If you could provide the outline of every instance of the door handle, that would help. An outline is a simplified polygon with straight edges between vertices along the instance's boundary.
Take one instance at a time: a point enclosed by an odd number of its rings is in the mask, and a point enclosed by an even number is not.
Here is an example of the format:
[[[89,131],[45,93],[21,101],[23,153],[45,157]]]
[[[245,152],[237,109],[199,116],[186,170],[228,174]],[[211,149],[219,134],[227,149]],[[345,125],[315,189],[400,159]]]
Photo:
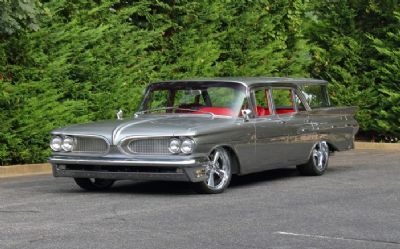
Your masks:
[[[286,124],[287,122],[288,121],[281,120],[277,123],[282,124]]]

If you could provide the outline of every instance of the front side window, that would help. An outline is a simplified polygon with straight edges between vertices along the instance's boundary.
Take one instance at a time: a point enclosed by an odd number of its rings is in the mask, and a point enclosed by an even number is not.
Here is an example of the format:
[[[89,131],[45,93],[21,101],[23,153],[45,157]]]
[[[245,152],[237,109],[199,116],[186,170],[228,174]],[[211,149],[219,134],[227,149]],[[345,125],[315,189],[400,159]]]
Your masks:
[[[304,96],[308,104],[311,108],[319,108],[328,107],[330,106],[329,97],[328,97],[326,85],[305,85],[300,88],[300,89]]]
[[[266,88],[258,88],[253,91],[253,95],[255,100],[257,116],[266,116],[270,115],[269,105],[268,100],[268,89]]]

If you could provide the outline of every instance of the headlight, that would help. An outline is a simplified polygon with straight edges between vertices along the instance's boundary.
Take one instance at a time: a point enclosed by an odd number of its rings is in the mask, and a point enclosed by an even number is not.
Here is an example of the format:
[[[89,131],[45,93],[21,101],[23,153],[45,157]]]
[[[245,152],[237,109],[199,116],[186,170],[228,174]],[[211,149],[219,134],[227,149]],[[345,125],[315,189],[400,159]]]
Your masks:
[[[181,141],[178,139],[171,139],[170,142],[169,147],[169,151],[174,154],[179,153],[181,144]]]
[[[57,152],[61,150],[62,142],[62,138],[59,136],[55,136],[51,139],[50,146],[52,150]]]
[[[183,141],[181,145],[181,149],[180,147],[181,152],[185,154],[189,154],[193,152],[195,143],[194,142],[194,141],[190,139],[187,139],[183,140]]]
[[[61,146],[63,150],[64,150],[68,152],[72,151],[74,144],[74,139],[72,137],[66,136],[68,137],[65,137]]]

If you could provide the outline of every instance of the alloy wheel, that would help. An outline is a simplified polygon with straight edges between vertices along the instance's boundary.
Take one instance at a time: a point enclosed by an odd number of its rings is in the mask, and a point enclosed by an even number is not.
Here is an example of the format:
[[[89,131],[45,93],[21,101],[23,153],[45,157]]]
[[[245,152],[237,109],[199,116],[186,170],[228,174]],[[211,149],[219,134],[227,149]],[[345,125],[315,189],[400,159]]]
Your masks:
[[[231,173],[229,156],[225,150],[221,148],[217,148],[211,153],[209,157],[210,161],[208,165],[206,173],[207,177],[206,181],[207,187],[213,190],[220,190],[226,187],[230,180]]]
[[[324,141],[322,141],[318,143],[313,150],[312,155],[313,162],[315,166],[319,171],[323,171],[326,167],[328,162],[329,154],[329,149],[328,144]]]

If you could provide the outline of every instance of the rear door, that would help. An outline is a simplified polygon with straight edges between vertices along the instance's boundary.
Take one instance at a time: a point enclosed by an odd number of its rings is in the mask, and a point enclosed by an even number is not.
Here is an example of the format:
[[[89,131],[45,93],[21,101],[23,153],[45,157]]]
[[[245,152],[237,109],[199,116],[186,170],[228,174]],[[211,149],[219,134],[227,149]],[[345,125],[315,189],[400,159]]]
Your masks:
[[[271,97],[273,100],[273,110],[277,119],[283,124],[288,135],[288,139],[284,149],[281,150],[285,152],[284,156],[288,164],[296,164],[305,162],[308,159],[311,149],[317,138],[316,133],[317,128],[317,123],[312,122],[306,109],[300,98],[298,97],[294,88],[290,87],[271,87]]]

